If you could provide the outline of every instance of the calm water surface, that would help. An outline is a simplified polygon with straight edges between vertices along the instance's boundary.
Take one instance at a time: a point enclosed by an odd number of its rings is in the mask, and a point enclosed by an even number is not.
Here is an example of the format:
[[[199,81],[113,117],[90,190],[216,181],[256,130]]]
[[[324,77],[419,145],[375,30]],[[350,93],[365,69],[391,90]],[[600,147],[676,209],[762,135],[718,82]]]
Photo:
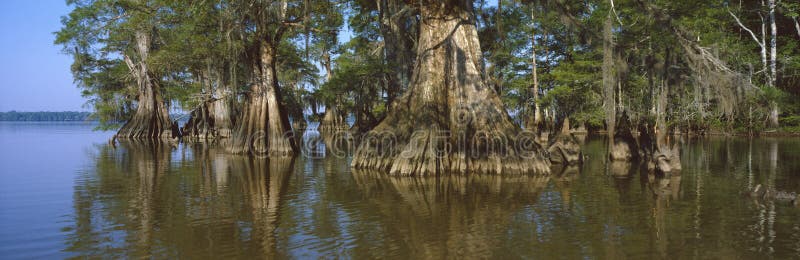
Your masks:
[[[649,175],[637,167],[604,164],[605,141],[588,138],[583,145],[589,161],[579,167],[558,170],[551,177],[507,177],[481,176],[413,179],[386,177],[377,172],[354,172],[349,167],[350,158],[319,158],[302,156],[292,159],[256,159],[225,154],[215,147],[203,145],[109,144],[110,132],[92,132],[92,123],[38,123],[0,122],[0,258],[63,258],[67,257],[154,258],[315,258],[329,256],[361,258],[672,258],[800,258],[800,210],[784,202],[755,203],[739,194],[758,183],[787,191],[800,191],[800,139],[707,138],[682,140],[682,175],[666,177]]]

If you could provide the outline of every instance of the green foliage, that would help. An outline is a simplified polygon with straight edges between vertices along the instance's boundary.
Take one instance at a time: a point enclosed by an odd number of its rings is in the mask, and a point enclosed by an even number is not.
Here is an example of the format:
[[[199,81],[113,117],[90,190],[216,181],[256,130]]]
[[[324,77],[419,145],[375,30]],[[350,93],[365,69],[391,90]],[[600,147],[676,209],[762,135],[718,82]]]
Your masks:
[[[336,58],[332,78],[323,84],[317,92],[321,100],[326,104],[335,105],[338,109],[346,111],[368,111],[376,117],[380,117],[385,111],[385,105],[380,94],[385,86],[384,74],[388,72],[384,62],[379,56],[369,54],[375,48],[374,44],[363,38],[357,37],[345,45],[344,51]]]
[[[778,104],[782,124],[794,128],[794,118],[800,111],[800,43],[794,29],[794,19],[800,19],[800,5],[794,1],[779,1],[777,16],[778,73],[775,87],[769,87],[767,74],[763,70],[759,45],[733,18],[732,13],[758,35],[767,11],[760,2],[615,0],[613,10],[607,0],[573,1],[523,1],[501,0],[498,6],[490,6],[484,1],[475,1],[476,22],[485,66],[486,83],[497,90],[508,109],[520,119],[531,117],[536,102],[552,116],[571,118],[575,124],[602,125],[604,115],[601,86],[603,38],[600,34],[605,20],[612,16],[614,48],[614,75],[619,81],[614,99],[634,118],[652,118],[659,91],[665,91],[668,101],[663,113],[670,125],[684,127],[694,126],[727,129],[762,129],[770,106]],[[130,0],[69,0],[72,11],[62,18],[63,27],[56,34],[55,42],[73,57],[72,74],[103,128],[116,127],[130,117],[137,105],[137,88],[124,57],[139,61],[134,44],[136,31],[145,31],[152,35],[149,57],[144,60],[168,104],[189,110],[212,98],[231,98],[236,104],[258,78],[259,44],[266,42],[277,48],[277,72],[284,105],[293,117],[303,116],[310,106],[334,105],[343,111],[380,119],[386,109],[386,96],[393,67],[387,59],[383,39],[379,2],[362,0],[339,1],[297,0],[286,1],[286,20],[276,19],[284,10],[280,1],[228,0],[215,1]],[[405,6],[401,24],[408,27],[403,39],[417,40],[414,24],[420,20],[415,6]],[[532,64],[534,48],[536,52],[539,98],[534,102]],[[348,42],[338,42],[345,25],[353,32]],[[703,58],[692,57],[691,46],[705,51]],[[320,80],[329,66],[331,70],[330,80]],[[736,81],[719,75],[735,75]]]

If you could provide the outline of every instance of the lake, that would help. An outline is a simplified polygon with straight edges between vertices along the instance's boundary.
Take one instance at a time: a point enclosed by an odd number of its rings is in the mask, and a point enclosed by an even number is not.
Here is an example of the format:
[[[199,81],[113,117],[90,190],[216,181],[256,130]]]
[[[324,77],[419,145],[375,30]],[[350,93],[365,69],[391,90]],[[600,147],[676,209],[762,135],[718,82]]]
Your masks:
[[[683,171],[679,175],[661,176],[646,173],[637,166],[606,165],[603,138],[584,138],[583,149],[588,158],[582,166],[556,170],[551,176],[457,176],[434,178],[391,178],[381,173],[350,170],[350,157],[324,156],[316,153],[289,159],[254,158],[227,154],[214,145],[196,144],[169,145],[119,142],[115,147],[108,142],[113,132],[93,132],[94,123],[0,122],[0,259],[89,257],[118,258],[457,258],[596,258],[607,259],[630,258],[781,258],[800,258],[800,209],[784,201],[757,202],[741,194],[758,184],[789,192],[800,192],[800,138],[734,138],[730,137],[682,138],[681,145]]]

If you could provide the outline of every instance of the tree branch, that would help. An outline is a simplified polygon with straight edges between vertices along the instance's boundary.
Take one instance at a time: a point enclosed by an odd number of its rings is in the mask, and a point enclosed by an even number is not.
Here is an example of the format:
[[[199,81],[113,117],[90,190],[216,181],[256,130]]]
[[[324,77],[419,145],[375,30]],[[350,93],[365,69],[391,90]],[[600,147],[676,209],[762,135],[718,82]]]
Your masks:
[[[753,39],[760,47],[764,48],[764,43],[758,40],[757,36],[754,33],[754,32],[747,27],[742,23],[738,17],[729,10],[728,11],[728,12],[736,21],[740,27],[748,32]]]
[[[798,37],[800,37],[800,23],[798,23],[798,21],[797,17],[792,17],[792,19],[794,22],[796,30]]]
[[[614,14],[616,19],[620,25],[620,26],[624,26],[624,25],[621,21],[618,14],[617,13],[615,9],[614,2],[613,0],[610,0],[611,8]]]

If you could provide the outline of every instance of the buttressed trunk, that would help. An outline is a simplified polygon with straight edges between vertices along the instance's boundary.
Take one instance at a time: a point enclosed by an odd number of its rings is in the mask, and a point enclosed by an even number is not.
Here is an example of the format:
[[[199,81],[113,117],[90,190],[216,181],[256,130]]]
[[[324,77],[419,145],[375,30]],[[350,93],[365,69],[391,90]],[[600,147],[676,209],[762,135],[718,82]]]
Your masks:
[[[115,137],[122,139],[170,139],[178,136],[170,121],[166,106],[160,92],[159,88],[150,74],[146,61],[148,57],[150,49],[150,33],[143,31],[137,31],[135,34],[135,49],[139,59],[135,61],[128,55],[123,55],[124,60],[135,79],[137,86],[138,93],[137,108],[133,116],[118,132]]]
[[[433,175],[447,173],[485,173],[498,174],[549,173],[549,163],[542,148],[533,141],[533,135],[524,135],[519,127],[513,124],[496,92],[485,85],[480,69],[482,59],[470,0],[452,1],[424,1],[420,5],[421,19],[417,62],[408,91],[398,98],[384,120],[363,138],[353,160],[352,167],[387,171],[393,175]]]
[[[257,71],[258,78],[252,86],[249,95],[249,99],[245,106],[242,116],[228,148],[231,153],[247,153],[272,157],[281,156],[290,156],[295,154],[297,147],[289,123],[288,116],[280,103],[280,93],[277,83],[277,77],[275,69],[275,47],[265,41],[260,48],[260,59]]]

